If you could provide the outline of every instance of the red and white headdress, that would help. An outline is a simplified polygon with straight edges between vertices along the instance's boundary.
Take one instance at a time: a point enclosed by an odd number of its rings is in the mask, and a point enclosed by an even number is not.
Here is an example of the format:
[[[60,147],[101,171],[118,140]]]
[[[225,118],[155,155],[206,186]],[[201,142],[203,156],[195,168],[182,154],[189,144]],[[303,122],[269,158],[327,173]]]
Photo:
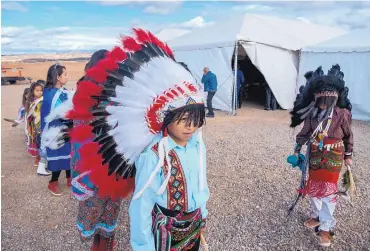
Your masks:
[[[204,105],[202,90],[190,72],[174,60],[174,55],[169,47],[149,32],[139,29],[133,29],[134,36],[122,38],[122,47],[116,47],[108,53],[106,58],[98,62],[96,66],[86,71],[86,76],[93,81],[81,81],[73,98],[73,104],[65,115],[61,114],[57,116],[75,120],[94,121],[89,125],[84,125],[74,128],[70,134],[71,141],[82,141],[87,137],[92,137],[91,133],[98,135],[93,142],[83,146],[80,151],[82,169],[91,170],[90,177],[97,186],[104,191],[115,187],[122,190],[129,180],[135,175],[134,162],[152,141],[157,134],[162,132],[162,125],[166,112],[189,105]],[[167,143],[166,139],[159,142],[160,159],[154,175],[163,164],[166,155],[168,159]],[[170,176],[169,175],[159,192],[163,192]],[[100,102],[109,102],[107,106],[100,108]],[[115,174],[103,179],[104,173]],[[115,183],[116,175],[121,182]]]

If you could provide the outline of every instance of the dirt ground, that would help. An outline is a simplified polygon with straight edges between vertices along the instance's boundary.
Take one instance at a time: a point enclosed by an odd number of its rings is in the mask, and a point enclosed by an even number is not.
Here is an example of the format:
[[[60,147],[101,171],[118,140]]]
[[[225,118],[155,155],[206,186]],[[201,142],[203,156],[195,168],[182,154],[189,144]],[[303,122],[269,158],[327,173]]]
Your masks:
[[[49,67],[58,61],[50,62],[27,63],[21,62],[6,62],[2,61],[2,67],[8,68],[22,68],[22,76],[27,78],[31,77],[33,81],[42,80],[46,80],[47,71]],[[77,80],[82,76],[83,76],[85,64],[88,62],[65,61],[61,61],[60,64],[65,66],[67,70],[68,74],[68,78],[72,81]]]
[[[207,146],[207,174],[211,197],[207,206],[209,210],[208,227],[208,241],[211,251],[251,250],[323,250],[317,244],[317,236],[302,226],[308,212],[307,200],[299,203],[295,211],[290,217],[286,217],[286,211],[296,194],[295,190],[299,183],[300,173],[288,166],[285,159],[291,152],[294,145],[294,131],[288,128],[289,116],[287,111],[268,112],[255,105],[247,105],[238,111],[238,116],[232,117],[220,112],[216,112],[216,118],[208,120],[204,130],[204,136]],[[48,177],[36,176],[36,167],[33,167],[33,159],[26,153],[23,127],[12,128],[10,123],[4,122],[2,118],[14,118],[21,101],[21,94],[26,85],[1,86],[1,165],[2,169],[1,178],[2,213],[1,218],[1,236],[2,250],[10,251],[43,250],[63,251],[68,250],[88,250],[89,243],[81,244],[75,224],[77,209],[77,203],[65,185],[64,177],[60,180],[64,195],[60,197],[54,197],[47,191]],[[338,221],[335,231],[337,236],[331,248],[325,250],[359,251],[370,250],[370,177],[369,172],[370,150],[370,123],[354,121],[353,126],[355,141],[354,172],[358,188],[358,195],[354,201],[354,207],[344,200],[340,199],[335,216]],[[119,242],[118,250],[129,250],[128,201],[123,201],[116,237]],[[36,66],[42,69],[47,66]],[[74,87],[71,82],[68,87]]]

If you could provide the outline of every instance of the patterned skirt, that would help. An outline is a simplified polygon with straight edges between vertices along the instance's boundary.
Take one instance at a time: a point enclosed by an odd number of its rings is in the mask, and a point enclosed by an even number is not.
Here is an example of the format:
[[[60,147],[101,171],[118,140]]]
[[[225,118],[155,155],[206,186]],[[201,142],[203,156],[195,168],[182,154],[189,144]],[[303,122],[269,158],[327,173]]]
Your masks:
[[[200,242],[200,231],[204,225],[201,215],[201,210],[199,209],[189,213],[184,213],[168,210],[156,204],[152,212],[153,226],[153,234],[155,242],[156,251],[195,251],[199,250]]]
[[[307,182],[306,190],[309,197],[322,198],[329,196],[333,194],[337,193],[338,189],[337,185],[341,169],[343,164],[344,154],[343,142],[341,140],[333,139],[324,139],[322,149],[319,148],[318,142],[311,143],[311,153],[309,163],[309,178]]]
[[[96,196],[94,196],[79,202],[79,207],[77,219],[77,227],[80,233],[81,239],[83,241],[91,239],[95,234],[99,234],[104,237],[108,238],[114,235],[114,231],[117,226],[117,222],[120,210],[121,199],[113,200],[109,197],[101,199]]]
[[[33,157],[35,157],[39,156],[39,150],[41,143],[41,137],[39,133],[37,133],[37,131],[32,125],[31,121],[28,121],[27,130],[27,150],[29,154]]]

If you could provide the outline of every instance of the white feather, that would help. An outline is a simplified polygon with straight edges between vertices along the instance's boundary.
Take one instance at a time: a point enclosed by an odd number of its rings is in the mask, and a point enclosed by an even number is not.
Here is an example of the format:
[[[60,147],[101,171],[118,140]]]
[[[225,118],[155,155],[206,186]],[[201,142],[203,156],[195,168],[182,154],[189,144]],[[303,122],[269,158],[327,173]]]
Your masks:
[[[202,129],[198,129],[199,147],[199,182],[200,191],[203,191],[204,189],[204,169],[203,146]]]
[[[110,121],[118,121],[119,133],[115,133],[113,137],[117,145],[116,150],[124,156],[130,163],[134,162],[145,148],[150,144],[154,137],[149,128],[145,116],[149,108],[153,104],[153,100],[158,96],[163,94],[163,92],[177,85],[181,86],[184,91],[190,94],[190,92],[183,83],[184,81],[196,84],[196,82],[192,75],[180,65],[169,58],[158,57],[143,65],[138,72],[135,73],[135,77],[131,79],[126,78],[124,82],[124,86],[116,86],[116,97],[110,99],[122,105],[120,106],[111,106],[107,107],[107,111],[112,115],[107,116]],[[199,97],[203,98],[203,92],[198,92]]]
[[[48,116],[45,117],[45,122],[48,123],[49,123],[54,120],[62,118],[63,119],[65,119],[68,112],[73,109],[73,101],[72,103],[74,93],[76,92],[72,91],[68,91],[67,94],[67,100],[58,106],[52,109],[51,110]]]
[[[42,135],[42,139],[44,147],[47,147],[54,150],[61,148],[63,146],[62,141],[63,134],[62,130],[67,128],[67,126],[63,125],[62,126],[56,127],[50,127],[43,131]]]
[[[157,195],[162,195],[166,189],[171,176],[172,165],[171,162],[169,155],[168,142],[168,137],[164,137],[166,138],[163,138],[164,142],[164,154],[165,154],[168,166],[167,175],[159,190],[157,191]]]

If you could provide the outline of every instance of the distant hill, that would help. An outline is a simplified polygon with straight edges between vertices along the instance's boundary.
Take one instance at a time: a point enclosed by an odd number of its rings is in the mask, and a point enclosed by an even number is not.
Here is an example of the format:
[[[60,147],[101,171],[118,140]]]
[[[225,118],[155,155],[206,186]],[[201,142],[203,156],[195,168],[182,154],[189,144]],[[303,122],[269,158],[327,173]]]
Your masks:
[[[1,59],[2,62],[18,62],[29,63],[46,62],[65,61],[69,62],[74,61],[79,62],[84,61],[88,61],[90,58],[92,53],[88,52],[90,53],[84,52],[86,53],[47,53],[31,54],[3,55]]]

